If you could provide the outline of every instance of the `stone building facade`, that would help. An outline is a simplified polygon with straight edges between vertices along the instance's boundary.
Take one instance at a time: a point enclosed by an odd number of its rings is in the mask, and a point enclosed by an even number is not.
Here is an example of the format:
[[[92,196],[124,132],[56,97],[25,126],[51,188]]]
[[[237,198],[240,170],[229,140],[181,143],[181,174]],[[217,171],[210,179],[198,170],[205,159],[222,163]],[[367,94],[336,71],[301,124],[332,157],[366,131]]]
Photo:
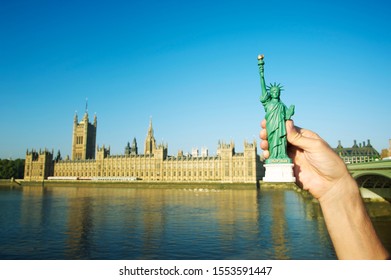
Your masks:
[[[75,114],[74,118],[72,148],[72,160],[78,160],[95,159],[96,140],[97,118],[95,114],[94,119],[92,125],[89,121],[88,117],[88,113],[86,112],[82,120],[79,123],[77,114]]]
[[[345,148],[341,145],[341,141],[340,140],[338,146],[334,150],[344,161],[347,164],[351,164],[358,163],[375,161],[380,159],[380,154],[374,148],[371,144],[369,139],[366,144],[365,141],[361,144],[360,142],[358,145],[355,139],[352,147]]]
[[[257,151],[256,141],[251,143],[244,141],[244,150],[241,154],[236,152],[234,142],[226,143],[219,141],[216,156],[209,156],[206,151],[197,156],[179,154],[175,156],[168,155],[168,144],[157,144],[155,139],[151,120],[149,126],[147,136],[144,143],[144,154],[138,154],[137,140],[133,139],[132,146],[128,142],[123,155],[110,155],[110,149],[104,146],[96,148],[96,154],[91,152],[91,146],[96,140],[96,131],[97,123],[95,115],[93,124],[88,122],[88,114],[86,113],[82,121],[78,122],[76,115],[74,121],[72,152],[72,159],[51,161],[51,166],[41,175],[45,178],[59,180],[75,179],[83,180],[125,181],[140,180],[151,182],[211,182],[256,183],[260,180],[263,167]],[[35,180],[36,176],[25,176],[25,180]],[[26,153],[26,163],[31,162],[30,155]],[[89,136],[95,139],[85,142]]]
[[[31,181],[42,181],[53,175],[54,171],[53,152],[49,152],[47,149],[38,152],[34,150],[27,150],[26,154],[24,174],[24,180]]]

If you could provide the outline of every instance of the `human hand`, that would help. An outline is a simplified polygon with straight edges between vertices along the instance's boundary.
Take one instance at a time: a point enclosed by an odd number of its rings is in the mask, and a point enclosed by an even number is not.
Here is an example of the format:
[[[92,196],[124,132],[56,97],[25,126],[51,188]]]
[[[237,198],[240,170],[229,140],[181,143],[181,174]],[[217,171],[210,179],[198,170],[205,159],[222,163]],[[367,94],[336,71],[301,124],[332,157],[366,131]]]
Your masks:
[[[319,200],[327,228],[334,246],[337,255],[339,259],[388,259],[390,256],[378,237],[369,217],[367,214],[356,183],[348,171],[346,166],[342,160],[330,147],[325,141],[314,132],[294,126],[293,121],[289,120],[286,123],[288,146],[288,153],[294,164],[294,171],[297,183]],[[265,158],[269,157],[266,126],[266,119],[261,122],[262,129],[260,133],[261,143],[261,147],[264,151]]]
[[[315,198],[320,199],[324,197],[329,193],[333,196],[338,189],[338,185],[344,185],[345,180],[350,180],[351,178],[345,164],[342,160],[330,147],[324,140],[315,133],[309,130],[304,129],[294,126],[293,120],[288,120],[286,123],[288,146],[288,155],[293,160],[294,166],[294,173],[298,185],[309,191]],[[262,129],[260,133],[261,143],[261,147],[264,151],[264,157],[268,158],[270,154],[268,148],[266,125],[266,120],[263,120],[261,124]]]

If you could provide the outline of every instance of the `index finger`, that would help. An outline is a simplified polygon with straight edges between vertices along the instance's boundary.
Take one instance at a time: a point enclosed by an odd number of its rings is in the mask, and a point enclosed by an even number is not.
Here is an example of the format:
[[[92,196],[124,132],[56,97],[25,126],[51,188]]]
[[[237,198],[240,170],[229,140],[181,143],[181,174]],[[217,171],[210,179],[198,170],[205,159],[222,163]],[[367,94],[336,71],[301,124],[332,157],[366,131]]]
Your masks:
[[[261,127],[264,129],[266,129],[266,119],[263,119],[261,122]]]

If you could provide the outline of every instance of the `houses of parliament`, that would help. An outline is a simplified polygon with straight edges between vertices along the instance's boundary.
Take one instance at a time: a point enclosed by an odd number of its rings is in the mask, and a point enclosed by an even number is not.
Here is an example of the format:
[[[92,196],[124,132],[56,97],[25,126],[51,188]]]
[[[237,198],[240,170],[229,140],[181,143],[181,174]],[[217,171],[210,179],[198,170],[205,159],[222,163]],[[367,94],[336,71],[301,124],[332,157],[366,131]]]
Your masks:
[[[146,138],[144,144],[144,153],[139,153],[136,139],[133,140],[132,144],[128,143],[123,154],[119,155],[110,155],[110,147],[96,146],[97,118],[95,114],[92,124],[90,122],[87,110],[80,121],[75,113],[73,124],[72,157],[64,160],[59,156],[54,157],[53,152],[46,150],[27,150],[26,154],[24,179],[26,181],[61,180],[121,181],[136,181],[140,180],[148,182],[216,182],[239,183],[256,183],[261,180],[263,167],[260,157],[257,153],[256,140],[251,143],[244,141],[244,152],[236,153],[234,142],[227,143],[219,141],[216,156],[209,156],[205,149],[200,153],[194,149],[191,155],[185,155],[180,150],[176,156],[169,156],[167,144],[157,144],[154,135],[152,120],[150,121]]]

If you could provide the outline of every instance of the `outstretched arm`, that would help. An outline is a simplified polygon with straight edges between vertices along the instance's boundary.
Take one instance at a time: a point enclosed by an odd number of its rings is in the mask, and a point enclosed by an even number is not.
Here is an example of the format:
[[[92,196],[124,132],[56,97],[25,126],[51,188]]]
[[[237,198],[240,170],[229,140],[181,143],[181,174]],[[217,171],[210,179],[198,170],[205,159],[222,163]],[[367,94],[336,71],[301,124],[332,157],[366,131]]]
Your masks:
[[[314,132],[294,126],[293,121],[286,121],[287,135],[287,139],[290,145],[288,149],[291,157],[294,163],[294,170],[297,183],[307,190],[319,201],[328,231],[339,259],[385,259],[390,257],[388,253],[381,243],[375,231],[365,208],[356,182],[351,176],[342,160],[330,147],[327,143]],[[265,119],[262,123],[262,129],[260,135],[262,140],[261,147],[264,151],[264,157],[269,157],[266,126]]]
[[[261,85],[262,93],[260,100],[263,103],[269,99],[269,95],[267,91],[265,82],[264,77],[264,60],[263,62],[264,55],[258,55],[258,62],[260,77],[260,81]]]
[[[295,110],[295,106],[293,105],[290,106],[290,107],[286,109],[286,115],[285,120],[290,120],[291,118],[294,114]]]

